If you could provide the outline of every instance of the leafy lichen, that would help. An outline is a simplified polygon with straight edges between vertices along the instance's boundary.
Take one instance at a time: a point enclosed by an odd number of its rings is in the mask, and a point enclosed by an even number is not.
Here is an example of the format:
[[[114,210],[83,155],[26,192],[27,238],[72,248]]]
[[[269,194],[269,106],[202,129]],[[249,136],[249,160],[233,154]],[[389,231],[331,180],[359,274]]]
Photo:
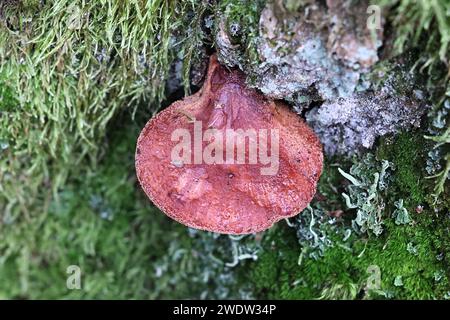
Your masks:
[[[450,288],[447,279],[449,279],[448,262],[442,258],[447,256],[448,251],[446,247],[449,237],[442,234],[450,226],[448,218],[434,218],[429,213],[424,212],[414,218],[415,223],[401,226],[396,225],[394,219],[386,219],[384,225],[385,231],[377,239],[360,237],[354,234],[344,242],[340,236],[333,238],[333,245],[327,248],[319,258],[313,259],[306,257],[298,265],[298,257],[302,251],[291,230],[278,226],[265,239],[258,260],[253,265],[252,277],[255,283],[258,298],[308,299],[329,298],[327,299],[382,298],[411,299],[444,299]],[[379,285],[373,283],[373,270],[379,271]],[[395,286],[395,280],[398,276],[402,278],[403,286]]]
[[[360,161],[352,166],[349,174],[340,169],[340,173],[351,183],[347,186],[348,193],[341,193],[345,200],[346,205],[348,209],[356,209],[356,217],[352,222],[356,232],[363,232],[371,231],[378,236],[383,232],[383,217],[385,209],[385,202],[383,196],[383,192],[385,192],[390,182],[393,168],[393,164],[385,160],[378,164],[373,155],[369,153]]]

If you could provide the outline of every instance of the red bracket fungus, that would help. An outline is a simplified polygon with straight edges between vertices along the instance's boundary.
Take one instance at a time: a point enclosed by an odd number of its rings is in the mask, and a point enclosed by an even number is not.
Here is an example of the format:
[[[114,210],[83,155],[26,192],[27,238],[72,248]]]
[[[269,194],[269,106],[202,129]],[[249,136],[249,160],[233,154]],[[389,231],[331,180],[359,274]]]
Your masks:
[[[323,157],[321,144],[316,136],[303,120],[283,103],[265,98],[262,94],[246,86],[244,74],[237,70],[229,71],[218,63],[216,56],[212,55],[206,80],[201,90],[195,94],[172,104],[149,121],[138,137],[136,153],[136,168],[138,180],[148,197],[168,216],[189,227],[227,234],[244,234],[262,231],[284,218],[292,217],[304,209],[313,198],[322,169]]]

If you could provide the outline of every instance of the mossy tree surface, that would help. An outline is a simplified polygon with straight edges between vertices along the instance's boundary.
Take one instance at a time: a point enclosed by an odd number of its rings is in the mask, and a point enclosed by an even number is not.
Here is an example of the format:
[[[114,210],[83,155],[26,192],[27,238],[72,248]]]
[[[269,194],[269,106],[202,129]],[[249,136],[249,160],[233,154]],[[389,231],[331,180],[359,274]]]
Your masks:
[[[0,140],[2,146],[0,164],[0,251],[1,297],[54,297],[129,298],[170,296],[171,282],[162,277],[158,283],[151,262],[167,253],[171,236],[161,228],[166,220],[154,224],[154,211],[137,195],[134,181],[133,150],[138,130],[133,126],[130,137],[128,128],[110,124],[122,110],[126,110],[123,116],[130,124],[139,105],[149,118],[164,98],[164,90],[172,61],[177,58],[182,59],[200,43],[195,35],[200,36],[198,20],[208,7],[199,1],[76,1],[54,0],[42,4],[37,1],[12,1],[2,7],[0,33]],[[86,276],[83,292],[69,291],[65,286],[66,267],[73,264],[79,265]],[[106,133],[110,130],[118,135],[128,134],[116,147]],[[172,240],[188,245],[189,237],[178,237],[175,225]],[[185,59],[185,68],[189,69],[189,59]]]
[[[10,1],[0,9],[0,298],[280,298],[287,299],[450,298],[450,251],[449,191],[447,177],[450,169],[448,121],[442,111],[449,102],[447,71],[449,34],[448,1],[417,1],[401,0],[389,3],[389,23],[395,27],[397,53],[425,43],[414,69],[425,75],[433,106],[421,129],[381,139],[373,153],[378,161],[387,160],[395,167],[389,191],[382,195],[386,208],[383,212],[383,234],[376,236],[370,233],[346,233],[356,215],[355,210],[346,208],[342,194],[350,184],[337,169],[348,170],[363,157],[352,160],[339,158],[328,159],[311,211],[318,210],[325,215],[343,214],[332,227],[319,226],[331,242],[318,249],[306,241],[299,241],[298,230],[281,222],[264,234],[235,239],[191,230],[169,220],[148,202],[136,184],[133,159],[135,140],[146,120],[160,108],[162,100],[170,101],[166,88],[175,61],[182,62],[180,85],[188,92],[191,64],[205,46],[213,45],[219,22],[225,18],[228,30],[237,30],[232,44],[240,46],[245,65],[258,64],[256,51],[258,16],[265,1],[248,2],[240,0],[212,1],[123,1],[115,0],[81,1],[55,0],[43,1]],[[76,264],[82,269],[82,290],[68,290],[66,268]],[[428,155],[436,146],[441,150],[440,164],[434,177],[424,171]],[[398,226],[393,216],[400,198],[412,221]],[[371,266],[379,267],[381,282],[379,289],[369,289]]]
[[[268,234],[264,246],[265,250],[260,254],[258,262],[254,264],[253,275],[260,297],[295,299],[343,299],[368,298],[383,299],[389,298],[404,299],[448,299],[450,287],[448,281],[450,275],[449,268],[450,220],[447,215],[436,214],[432,206],[433,199],[426,190],[430,190],[433,184],[425,179],[420,169],[423,163],[424,151],[424,143],[416,143],[424,139],[420,131],[413,133],[403,133],[396,137],[385,139],[378,149],[377,156],[392,161],[396,169],[389,190],[389,195],[385,195],[387,204],[383,220],[383,233],[377,237],[372,234],[362,235],[355,234],[344,240],[341,234],[334,229],[326,234],[333,243],[316,259],[300,259],[301,252],[292,250],[297,244],[294,230],[283,226],[278,226]],[[319,188],[334,203],[341,192],[340,186],[344,181],[338,182],[332,167],[326,166],[329,174],[322,177]],[[405,204],[411,219],[410,223],[403,225],[396,224],[392,214],[395,207],[393,202],[399,198],[407,199]],[[345,228],[346,220],[355,218],[354,212],[348,211],[342,220],[339,228]],[[379,272],[380,283],[378,287],[373,287],[373,271]],[[338,187],[333,196],[333,191],[328,189],[330,175],[334,186]]]

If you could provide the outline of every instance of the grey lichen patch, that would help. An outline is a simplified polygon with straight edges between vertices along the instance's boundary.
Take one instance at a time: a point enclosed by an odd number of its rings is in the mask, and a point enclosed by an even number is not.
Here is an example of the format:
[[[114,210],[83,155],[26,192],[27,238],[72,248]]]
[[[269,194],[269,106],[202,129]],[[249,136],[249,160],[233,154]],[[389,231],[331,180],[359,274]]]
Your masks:
[[[189,245],[174,241],[170,246],[167,253],[154,262],[154,275],[161,283],[167,283],[172,286],[189,283],[190,289],[196,291],[197,298],[204,299],[254,299],[250,283],[240,283],[236,269],[247,261],[253,261],[257,259],[258,252],[261,248],[259,235],[238,236],[230,236],[196,230],[188,229],[188,236],[191,240]]]
[[[411,222],[411,219],[408,210],[404,207],[403,200],[404,199],[400,199],[393,204],[397,207],[396,208],[393,213],[393,217],[395,218],[395,223],[398,225],[407,224]]]
[[[294,5],[290,1],[268,1],[260,16],[258,37],[253,36],[257,49],[258,64],[243,65],[242,51],[233,41],[226,23],[221,21],[216,40],[219,56],[222,62],[230,66],[238,66],[249,74],[250,82],[268,96],[289,101],[298,107],[304,106],[312,100],[322,100],[350,96],[356,88],[361,73],[366,72],[378,59],[377,51],[381,44],[382,29],[378,30],[374,33],[366,28],[366,11],[368,5],[365,1],[352,6],[346,1],[327,1],[326,5],[321,2],[303,1]]]
[[[416,85],[417,80],[406,70],[409,65],[408,59],[404,57],[391,63],[379,63],[378,51],[382,44],[384,19],[381,14],[378,29],[368,28],[368,1],[361,1],[356,4],[350,1],[302,1],[295,4],[289,1],[274,0],[267,2],[260,15],[258,37],[252,36],[256,45],[259,63],[251,64],[245,62],[245,53],[242,49],[242,42],[236,41],[231,32],[230,15],[224,15],[220,21],[216,39],[217,49],[222,62],[231,67],[238,67],[248,74],[249,83],[271,98],[283,99],[291,103],[298,112],[311,107],[311,102],[316,101],[323,102],[322,106],[313,109],[307,113],[306,118],[320,137],[327,154],[332,155],[336,154],[351,155],[365,148],[371,148],[377,137],[404,129],[419,126],[421,117],[426,110],[424,93]]]
[[[258,50],[262,63],[255,72],[255,85],[268,96],[279,99],[283,98],[300,106],[305,99],[318,94],[323,99],[330,99],[337,96],[347,96],[353,92],[359,78],[358,71],[347,68],[331,55],[327,48],[328,39],[330,35],[328,15],[324,14],[327,8],[319,3],[307,4],[297,12],[288,12],[281,1],[268,4],[262,13],[260,21],[260,43]]]
[[[345,226],[343,222],[343,218],[339,216],[334,216],[329,212],[321,207],[320,203],[315,203],[311,206],[308,206],[302,213],[290,221],[288,225],[296,229],[296,234],[302,249],[299,258],[298,263],[300,266],[305,259],[318,259],[323,256],[327,249],[337,244],[335,239],[339,239],[340,244],[345,243],[352,233],[351,228]]]
[[[255,84],[262,92],[271,97],[280,99],[284,98],[294,103],[303,101],[295,101],[297,97],[308,97],[318,91],[320,96],[327,98],[331,98],[336,95],[347,95],[352,92],[358,78],[357,74],[353,72],[346,74],[337,62],[329,57],[326,48],[326,30],[318,27],[326,21],[323,12],[324,8],[319,3],[309,5],[300,13],[292,14],[284,11],[282,4],[276,3],[270,3],[262,12],[260,23],[260,32],[261,40],[258,49],[262,63],[256,71]],[[345,82],[341,81],[343,77],[347,78]]]
[[[391,67],[390,73],[381,83],[378,87],[354,94],[350,97],[326,101],[318,108],[314,108],[306,113],[306,119],[320,138],[325,150],[328,155],[350,155],[372,147],[378,137],[391,133],[396,133],[401,130],[420,126],[421,117],[427,111],[428,106],[425,100],[425,92],[416,84],[417,80],[408,72],[405,72],[406,66],[400,64],[395,72]]]
[[[307,121],[319,136],[325,150],[328,155],[338,154],[343,155],[351,155],[365,148],[371,148],[377,137],[391,133],[395,133],[402,129],[420,126],[420,118],[426,110],[426,103],[414,97],[400,96],[391,95],[389,91],[380,91],[375,93],[371,92],[358,93],[349,98],[325,102],[321,107],[313,109],[306,114]]]

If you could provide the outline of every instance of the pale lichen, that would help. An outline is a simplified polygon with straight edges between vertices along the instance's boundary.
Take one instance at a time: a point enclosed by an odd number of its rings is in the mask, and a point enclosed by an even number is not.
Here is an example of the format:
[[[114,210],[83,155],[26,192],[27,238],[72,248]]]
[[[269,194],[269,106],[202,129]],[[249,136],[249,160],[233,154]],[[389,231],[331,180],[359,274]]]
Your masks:
[[[389,92],[380,91],[376,93],[359,93],[350,98],[328,101],[306,113],[306,119],[320,138],[325,150],[328,155],[338,154],[347,156],[372,147],[378,137],[391,133],[395,133],[402,129],[407,129],[420,126],[421,116],[426,112],[426,103],[413,97],[401,96],[394,96]]]
[[[372,147],[378,137],[388,134],[420,127],[422,117],[429,109],[428,96],[417,74],[410,69],[412,64],[410,56],[406,55],[375,65],[372,71],[362,76],[357,92],[349,97],[325,101],[320,107],[314,108],[305,114],[307,120],[314,129],[321,139],[327,154],[348,156]]]
[[[383,232],[383,220],[385,216],[386,203],[383,196],[392,178],[393,165],[386,160],[378,162],[372,154],[368,153],[360,162],[353,165],[348,174],[339,168],[340,173],[351,183],[347,187],[347,192],[342,194],[345,200],[347,208],[356,210],[356,216],[352,224],[355,231],[361,233],[371,232],[378,236]]]

